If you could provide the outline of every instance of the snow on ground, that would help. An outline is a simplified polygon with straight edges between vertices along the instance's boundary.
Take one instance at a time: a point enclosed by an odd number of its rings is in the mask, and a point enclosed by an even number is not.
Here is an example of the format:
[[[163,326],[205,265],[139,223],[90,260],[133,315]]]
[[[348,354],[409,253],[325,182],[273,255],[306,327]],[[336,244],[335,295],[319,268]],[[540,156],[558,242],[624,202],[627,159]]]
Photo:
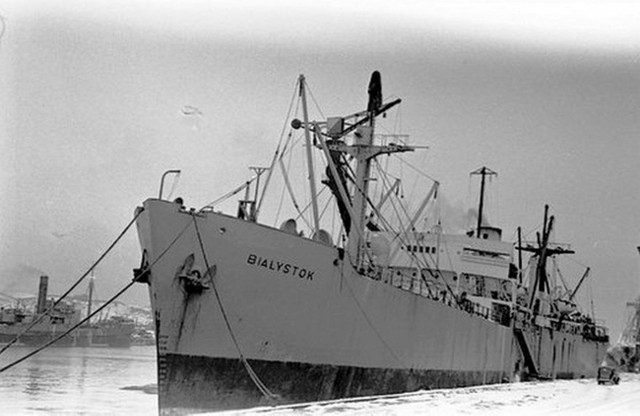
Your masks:
[[[483,386],[455,389],[423,391],[403,394],[312,403],[300,405],[256,408],[251,410],[228,413],[236,415],[312,415],[317,416],[341,413],[351,415],[499,415],[519,416],[534,415],[574,415],[585,416],[596,415],[600,416],[607,415],[623,416],[628,415],[640,415],[640,374],[621,374],[620,385],[600,385],[593,379],[544,381]]]

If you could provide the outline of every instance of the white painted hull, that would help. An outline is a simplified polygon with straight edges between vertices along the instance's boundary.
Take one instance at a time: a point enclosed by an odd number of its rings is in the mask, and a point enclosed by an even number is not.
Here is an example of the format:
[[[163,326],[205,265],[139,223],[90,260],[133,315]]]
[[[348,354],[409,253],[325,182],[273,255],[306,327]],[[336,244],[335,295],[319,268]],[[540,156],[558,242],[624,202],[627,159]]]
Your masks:
[[[239,363],[242,354],[268,389],[279,396],[281,402],[297,402],[348,396],[390,393],[423,388],[444,387],[511,381],[518,369],[522,369],[522,353],[511,328],[386,283],[359,275],[337,249],[296,235],[217,213],[192,214],[167,201],[148,200],[137,223],[142,247],[151,266],[150,297],[156,319],[159,361],[159,390],[161,410],[179,407],[213,409],[247,407],[261,404],[260,393]],[[584,342],[580,336],[555,332],[546,337],[527,332],[540,373],[563,377],[593,376],[606,347],[594,342]],[[199,292],[186,290],[179,270],[191,254],[194,259],[192,269],[204,275],[208,267],[216,266],[213,281],[202,279],[210,288]]]

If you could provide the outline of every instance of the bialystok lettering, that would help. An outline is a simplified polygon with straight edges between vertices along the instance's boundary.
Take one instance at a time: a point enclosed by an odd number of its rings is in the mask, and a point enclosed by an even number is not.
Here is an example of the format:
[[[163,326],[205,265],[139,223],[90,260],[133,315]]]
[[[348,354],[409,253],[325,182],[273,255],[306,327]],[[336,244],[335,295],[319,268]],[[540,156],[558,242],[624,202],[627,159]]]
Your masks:
[[[263,267],[270,270],[282,273],[283,274],[308,280],[313,280],[315,271],[310,270],[290,263],[261,257],[254,254],[250,253],[247,259],[248,264],[258,267]]]

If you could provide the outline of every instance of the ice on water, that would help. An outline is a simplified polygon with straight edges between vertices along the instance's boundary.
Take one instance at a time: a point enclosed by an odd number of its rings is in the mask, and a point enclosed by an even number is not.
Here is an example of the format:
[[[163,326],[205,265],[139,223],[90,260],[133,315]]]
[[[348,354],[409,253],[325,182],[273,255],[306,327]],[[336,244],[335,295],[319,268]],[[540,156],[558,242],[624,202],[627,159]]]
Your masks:
[[[338,413],[353,415],[464,415],[468,416],[483,415],[499,416],[554,415],[572,416],[609,415],[623,416],[639,414],[640,404],[640,374],[621,374],[621,381],[619,385],[598,385],[595,379],[565,380],[529,382],[471,387],[458,389],[423,391],[405,394],[362,399],[349,399],[297,406],[284,406],[272,408],[262,408],[239,412],[230,412],[230,414],[293,415],[333,415]]]

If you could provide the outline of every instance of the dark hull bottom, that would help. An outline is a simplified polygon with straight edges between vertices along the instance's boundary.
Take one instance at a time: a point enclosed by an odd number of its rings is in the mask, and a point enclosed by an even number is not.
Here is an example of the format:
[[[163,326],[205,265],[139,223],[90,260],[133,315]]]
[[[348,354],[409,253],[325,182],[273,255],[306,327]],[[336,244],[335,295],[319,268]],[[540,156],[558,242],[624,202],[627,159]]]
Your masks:
[[[400,393],[426,389],[458,387],[502,382],[505,374],[498,372],[487,372],[367,368],[300,363],[250,360],[250,365],[267,388],[279,398],[275,404],[286,404],[353,397]],[[171,413],[180,409],[223,410],[247,408],[273,404],[262,395],[249,376],[240,360],[167,354],[159,357],[159,404],[162,413]]]

